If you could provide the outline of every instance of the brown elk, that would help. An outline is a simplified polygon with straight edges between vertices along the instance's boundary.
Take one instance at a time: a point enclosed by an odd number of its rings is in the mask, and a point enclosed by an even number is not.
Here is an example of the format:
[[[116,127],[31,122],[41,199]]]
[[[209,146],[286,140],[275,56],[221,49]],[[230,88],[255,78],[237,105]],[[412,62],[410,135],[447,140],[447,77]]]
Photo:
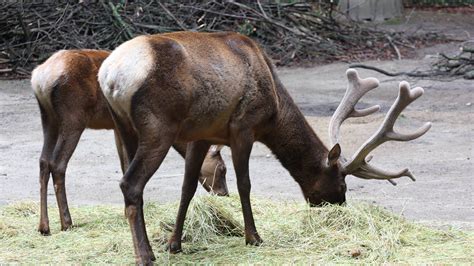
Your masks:
[[[365,158],[369,152],[386,140],[407,140],[416,138],[429,130],[429,123],[415,134],[408,136],[396,134],[391,130],[396,118],[403,108],[423,93],[421,88],[409,89],[406,83],[401,84],[399,100],[392,108],[380,131],[351,159],[342,159],[339,143],[328,150],[314,132],[278,78],[269,59],[257,44],[247,37],[234,33],[206,33],[179,32],[157,35],[141,36],[122,44],[107,58],[99,71],[99,82],[108,101],[126,148],[137,151],[120,184],[125,200],[126,214],[131,228],[137,263],[150,263],[154,257],[146,232],[143,211],[143,190],[149,179],[158,168],[174,141],[188,142],[182,195],[174,231],[167,246],[172,254],[181,251],[181,241],[183,225],[187,209],[196,189],[200,165],[210,144],[230,145],[244,217],[246,244],[258,245],[262,242],[255,227],[249,195],[251,188],[248,163],[253,143],[258,140],[268,146],[301,187],[305,199],[314,206],[323,202],[340,203],[345,201],[345,175],[350,174],[365,178],[388,179],[412,175],[407,171],[392,173],[380,170],[366,163]],[[360,111],[354,110],[354,105],[363,93],[378,86],[377,79],[359,79],[354,69],[347,72],[350,84],[349,90],[331,123],[332,142],[337,142],[338,127],[346,117],[367,115],[379,109],[375,107]],[[129,127],[134,127],[138,133],[138,148],[127,143]]]
[[[33,71],[31,80],[32,86],[40,108],[44,139],[44,144],[40,159],[40,173],[41,215],[38,230],[43,234],[49,234],[50,230],[47,209],[47,190],[50,174],[52,175],[59,209],[62,230],[68,229],[72,224],[67,202],[65,187],[65,173],[68,162],[78,143],[80,137],[85,128],[100,129],[114,129],[115,127],[106,102],[98,83],[97,78],[98,69],[110,52],[94,50],[71,50],[57,52]],[[225,179],[226,167],[217,148],[207,154],[200,179],[206,189],[220,195],[228,195]],[[126,170],[130,158],[123,151],[123,146],[115,131],[117,149],[120,158],[122,171]],[[184,157],[186,150],[186,145],[175,143],[174,148]],[[136,136],[131,133],[133,139],[127,140],[133,142]]]

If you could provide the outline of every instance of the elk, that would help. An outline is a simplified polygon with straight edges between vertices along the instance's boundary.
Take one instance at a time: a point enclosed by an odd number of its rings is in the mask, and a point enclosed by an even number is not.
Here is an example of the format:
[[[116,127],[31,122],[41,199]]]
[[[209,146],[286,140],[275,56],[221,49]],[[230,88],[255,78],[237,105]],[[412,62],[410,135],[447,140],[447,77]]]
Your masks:
[[[355,103],[365,92],[378,86],[377,79],[360,79],[354,69],[348,71],[349,89],[331,123],[332,147],[329,151],[314,132],[280,81],[270,60],[256,43],[247,37],[236,33],[210,33],[178,32],[137,37],[120,45],[104,62],[99,71],[99,82],[112,111],[121,138],[126,148],[136,152],[120,183],[125,202],[125,212],[130,225],[137,263],[149,264],[155,258],[147,237],[143,211],[143,189],[166,155],[173,142],[187,142],[185,172],[180,203],[174,230],[167,245],[170,253],[180,252],[183,226],[188,206],[196,190],[200,166],[210,145],[217,144],[230,146],[243,213],[246,244],[259,245],[262,241],[256,230],[249,196],[251,188],[248,162],[254,141],[259,141],[268,146],[300,186],[305,199],[312,205],[318,205],[323,202],[344,203],[346,189],[345,176],[349,174],[368,179],[389,179],[412,175],[408,170],[394,173],[378,169],[368,164],[365,158],[368,153],[383,142],[389,140],[410,140],[422,135],[429,129],[430,123],[412,135],[399,135],[392,130],[396,118],[403,108],[423,93],[421,87],[410,90],[407,83],[401,83],[399,98],[390,111],[380,130],[350,159],[341,156],[341,148],[337,143],[340,124],[348,117],[367,115],[376,111],[378,107],[361,110],[354,110]],[[138,147],[127,142],[130,126],[138,132]]]
[[[72,224],[67,202],[65,186],[65,174],[68,162],[72,155],[85,128],[98,129],[116,129],[108,109],[107,103],[100,89],[97,79],[98,70],[103,61],[110,53],[106,51],[92,50],[63,50],[54,54],[45,62],[34,70],[32,74],[31,83],[40,108],[44,138],[44,142],[40,160],[40,191],[41,211],[38,230],[45,235],[50,234],[49,222],[47,210],[47,190],[50,174],[52,175],[60,216],[62,230],[67,230]],[[206,161],[202,169],[200,179],[205,189],[219,195],[228,195],[225,179],[226,168],[220,154],[220,148],[215,148],[207,154]],[[122,172],[126,169],[130,158],[123,151],[122,143],[115,130],[116,144],[121,164]],[[174,148],[184,157],[186,150],[186,145],[175,143]],[[128,141],[135,141],[136,137],[132,132]]]

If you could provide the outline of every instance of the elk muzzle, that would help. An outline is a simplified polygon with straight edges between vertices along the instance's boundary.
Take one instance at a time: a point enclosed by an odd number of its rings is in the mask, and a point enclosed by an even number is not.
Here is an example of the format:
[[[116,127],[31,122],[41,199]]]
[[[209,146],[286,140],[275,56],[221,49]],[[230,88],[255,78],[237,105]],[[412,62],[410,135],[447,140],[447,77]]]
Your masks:
[[[220,149],[214,151],[212,146],[210,150],[207,154],[202,166],[200,175],[199,180],[203,186],[207,191],[215,194],[219,196],[228,196],[229,194],[226,182],[226,167],[224,162],[220,153]]]

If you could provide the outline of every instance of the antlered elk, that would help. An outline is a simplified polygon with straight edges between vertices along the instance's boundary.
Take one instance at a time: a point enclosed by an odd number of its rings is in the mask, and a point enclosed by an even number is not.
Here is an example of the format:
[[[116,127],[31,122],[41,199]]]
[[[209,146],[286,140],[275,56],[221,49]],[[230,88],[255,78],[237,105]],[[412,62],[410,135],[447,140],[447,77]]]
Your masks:
[[[72,50],[57,52],[33,71],[31,81],[34,92],[40,107],[44,138],[43,150],[40,158],[41,212],[40,221],[38,230],[43,234],[49,234],[50,230],[47,209],[47,190],[50,174],[52,174],[59,210],[62,230],[68,229],[72,224],[67,202],[65,187],[65,173],[68,162],[77,145],[80,137],[85,128],[100,129],[114,129],[115,127],[97,79],[98,70],[103,61],[110,53],[106,51],[90,50]],[[204,187],[220,195],[228,195],[225,179],[225,166],[218,149],[213,149],[208,155],[200,177]],[[123,150],[122,144],[115,131],[117,148],[121,163],[122,171],[126,169],[129,160]],[[185,144],[174,144],[175,149],[184,157],[186,150]],[[136,141],[136,137],[131,131],[130,136],[129,142]]]
[[[139,144],[134,157],[120,184],[125,200],[126,213],[131,228],[137,263],[148,263],[155,258],[147,237],[143,213],[143,190],[149,179],[160,165],[173,141],[188,142],[182,195],[174,231],[168,245],[170,252],[175,253],[181,251],[182,230],[188,205],[196,190],[199,169],[210,144],[223,144],[231,147],[244,219],[246,244],[258,245],[262,242],[255,227],[250,201],[249,158],[254,141],[259,141],[268,146],[301,187],[304,197],[310,204],[317,205],[323,202],[340,203],[345,201],[345,175],[352,174],[365,178],[391,179],[406,175],[410,176],[409,172],[393,173],[381,171],[367,164],[364,159],[369,152],[386,140],[407,140],[415,138],[428,130],[428,125],[412,136],[403,136],[390,131],[400,111],[423,92],[421,88],[410,90],[405,82],[401,84],[399,99],[390,112],[380,131],[350,160],[340,158],[341,150],[338,143],[328,150],[314,132],[278,78],[269,58],[250,38],[234,33],[206,33],[178,32],[174,33],[138,37],[122,44],[107,58],[99,71],[99,83],[110,105],[122,138],[127,148],[128,128],[132,125],[138,131]],[[359,79],[355,70],[348,70],[349,90],[331,125],[331,133],[336,134],[341,123],[347,116],[362,116],[374,112],[378,107],[360,111],[353,110],[360,94],[379,86],[376,79]],[[332,138],[337,141],[337,135]]]

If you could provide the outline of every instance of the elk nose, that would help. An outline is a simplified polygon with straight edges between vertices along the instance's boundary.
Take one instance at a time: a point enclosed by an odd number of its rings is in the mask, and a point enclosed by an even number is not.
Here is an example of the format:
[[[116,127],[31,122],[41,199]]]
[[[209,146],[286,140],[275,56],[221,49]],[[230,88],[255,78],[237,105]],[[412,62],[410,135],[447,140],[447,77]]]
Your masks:
[[[229,196],[229,192],[225,189],[213,189],[213,191],[216,195],[221,196]]]
[[[341,199],[337,204],[342,206],[345,205],[346,201],[346,198],[344,194]]]
[[[225,173],[220,179],[218,183],[213,187],[213,191],[219,196],[229,196],[229,193],[226,182]]]

